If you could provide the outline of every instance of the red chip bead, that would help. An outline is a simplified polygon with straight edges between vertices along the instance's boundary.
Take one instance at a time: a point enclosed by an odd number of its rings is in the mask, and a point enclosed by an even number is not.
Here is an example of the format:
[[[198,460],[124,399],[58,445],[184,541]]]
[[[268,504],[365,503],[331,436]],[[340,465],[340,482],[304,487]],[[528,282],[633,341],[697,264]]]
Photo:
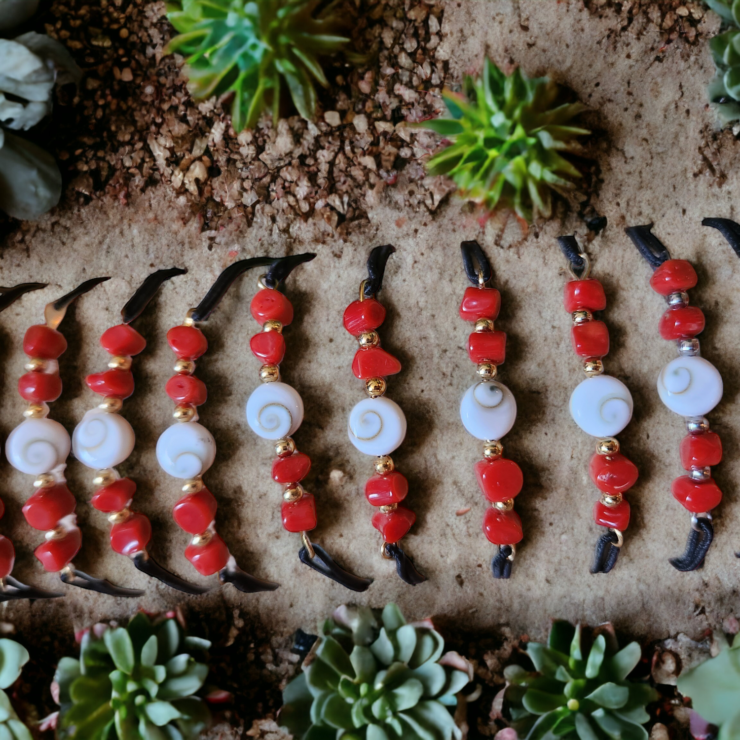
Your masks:
[[[659,328],[660,336],[666,340],[676,340],[684,338],[693,338],[702,332],[705,327],[705,318],[701,309],[694,306],[685,306],[667,309],[660,319]]]
[[[110,532],[110,544],[112,549],[119,554],[129,556],[144,551],[151,539],[152,529],[150,521],[144,514],[134,513],[127,521],[112,525]]]
[[[381,506],[385,506],[401,502],[406,496],[408,492],[408,482],[404,475],[397,471],[393,471],[384,475],[374,475],[366,482],[365,489],[365,494],[367,499],[370,504],[377,507]]]
[[[134,496],[137,488],[136,483],[129,478],[121,478],[106,486],[99,489],[94,495],[91,500],[93,507],[97,510],[104,513],[111,513],[120,511],[127,506]]]
[[[687,290],[694,287],[698,281],[697,275],[691,263],[685,260],[667,260],[660,265],[654,272],[650,280],[651,287],[658,293],[663,296],[667,296],[673,293]]]
[[[281,333],[274,331],[256,333],[250,340],[250,349],[255,356],[265,364],[277,365],[283,360],[285,353],[285,341],[284,337]]]
[[[481,460],[475,464],[475,472],[478,483],[486,499],[491,502],[499,502],[514,498],[519,494],[523,486],[523,474],[517,463],[512,460],[504,458],[493,460]]]
[[[372,524],[382,535],[385,542],[392,544],[397,542],[406,535],[415,521],[416,515],[410,510],[403,507],[400,507],[388,513],[378,512],[372,516]]]
[[[597,525],[604,527],[618,530],[623,532],[627,529],[630,519],[630,505],[625,499],[616,506],[612,507],[607,506],[600,501],[596,502],[593,511],[594,520]]]
[[[67,532],[62,538],[49,540],[38,546],[34,552],[35,555],[47,572],[58,572],[71,562],[81,547],[81,531],[76,527],[72,530]]]
[[[185,556],[200,574],[206,576],[212,575],[216,573],[226,566],[229,558],[229,551],[225,543],[218,534],[214,534],[210,540],[204,545],[188,545],[185,550]]]
[[[491,543],[499,546],[514,545],[520,542],[523,538],[523,534],[521,520],[518,514],[514,510],[508,511],[500,511],[490,507],[485,513],[483,525],[483,530],[487,538]]]
[[[281,484],[296,483],[300,482],[308,473],[311,467],[311,461],[309,456],[304,453],[296,452],[289,456],[275,459],[272,465],[272,477],[274,481]]]
[[[186,404],[197,406],[204,404],[207,399],[207,389],[205,383],[197,377],[190,375],[179,374],[170,378],[166,384],[165,389],[168,396],[175,402],[179,404]]]
[[[605,455],[595,453],[591,459],[589,466],[589,474],[592,481],[601,492],[611,494],[623,493],[633,487],[638,478],[638,470],[634,463],[620,453]]]
[[[315,502],[315,497],[311,494],[305,493],[301,498],[294,502],[282,502],[281,511],[283,526],[287,531],[295,533],[313,530],[317,525],[317,520]]]
[[[256,321],[262,324],[269,320],[279,321],[283,326],[287,326],[292,322],[294,313],[292,304],[286,296],[277,290],[265,288],[259,291],[252,300],[250,306],[250,310],[253,317]]]
[[[23,342],[23,347],[24,353],[30,357],[44,359],[58,359],[64,352],[67,348],[67,342],[64,336],[60,332],[45,325],[33,325],[26,331]]]
[[[35,529],[44,531],[54,529],[60,519],[73,513],[76,507],[76,499],[65,484],[59,484],[47,488],[43,488],[28,499],[22,510],[28,524]]]
[[[599,311],[604,310],[607,304],[604,290],[602,284],[597,279],[587,279],[583,280],[573,280],[565,284],[564,295],[564,305],[567,312],[572,313],[578,310]]]
[[[121,324],[105,330],[100,339],[101,346],[110,354],[116,356],[135,356],[142,352],[146,347],[146,341],[143,336],[130,326],[126,324]]]
[[[180,528],[191,534],[199,534],[204,532],[215,518],[217,507],[217,503],[214,497],[208,489],[204,488],[199,492],[185,496],[176,503],[173,509],[173,517]]]
[[[384,377],[398,373],[402,368],[401,363],[393,356],[379,347],[371,347],[366,349],[359,349],[356,353],[352,363],[352,370],[355,376],[360,379],[365,380],[369,378]]]
[[[343,317],[343,323],[346,330],[353,336],[358,336],[364,332],[372,331],[381,326],[384,321],[386,314],[386,308],[374,298],[369,298],[362,301],[358,300],[351,303],[345,310]]]
[[[0,535],[0,578],[5,579],[12,571],[14,566],[15,554],[14,546],[10,540],[4,536]]]
[[[129,370],[112,369],[104,372],[91,374],[86,377],[86,382],[89,388],[98,394],[107,397],[114,397],[122,399],[130,397],[134,391],[134,380],[133,373]]]
[[[167,340],[170,347],[179,359],[188,360],[196,360],[202,356],[208,349],[207,337],[197,327],[180,325],[172,328],[167,333]]]
[[[688,435],[681,441],[680,448],[681,465],[687,470],[717,465],[722,461],[722,444],[719,435],[710,431]]]
[[[468,287],[465,292],[459,310],[460,317],[464,320],[474,322],[481,318],[485,318],[495,320],[498,316],[500,309],[501,300],[499,291],[494,288],[482,288]]]
[[[470,360],[477,364],[485,362],[489,362],[495,365],[499,365],[503,363],[505,359],[506,333],[502,331],[485,331],[483,332],[474,332],[470,334],[468,342],[468,352]]]
[[[673,497],[690,512],[696,514],[708,512],[718,506],[722,499],[722,492],[712,478],[702,481],[697,481],[688,476],[682,476],[673,480],[672,489]]]
[[[35,403],[39,403],[55,401],[61,395],[62,389],[62,382],[58,373],[28,372],[20,377],[18,383],[18,389],[19,393],[25,400]]]
[[[5,512],[5,505],[2,499],[0,499],[0,518],[2,518]],[[1,579],[3,577],[1,576],[0,576]]]
[[[572,327],[572,343],[574,351],[578,356],[586,358],[591,357],[602,357],[608,354],[609,350],[609,333],[606,324],[600,321],[590,321]]]

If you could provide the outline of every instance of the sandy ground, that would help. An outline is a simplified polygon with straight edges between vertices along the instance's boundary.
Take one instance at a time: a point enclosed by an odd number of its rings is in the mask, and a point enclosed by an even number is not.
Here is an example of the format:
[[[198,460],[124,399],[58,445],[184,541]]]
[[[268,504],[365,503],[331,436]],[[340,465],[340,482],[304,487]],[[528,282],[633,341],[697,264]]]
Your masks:
[[[606,370],[628,383],[635,400],[634,420],[620,436],[624,451],[640,467],[641,479],[629,495],[634,515],[618,567],[608,576],[591,576],[588,571],[598,530],[590,517],[595,491],[586,474],[593,442],[572,423],[566,403],[582,372],[570,348],[570,320],[560,301],[567,272],[554,237],[586,228],[574,213],[534,227],[524,236],[515,221],[480,224],[451,199],[435,212],[400,210],[388,196],[368,209],[369,222],[345,238],[330,237],[318,244],[297,228],[289,238],[257,220],[251,227],[237,219],[216,234],[201,234],[200,222],[165,184],[124,205],[106,202],[60,208],[35,226],[27,225],[7,237],[0,263],[3,285],[30,280],[49,281],[49,289],[29,295],[0,316],[0,431],[4,437],[23,417],[15,382],[23,371],[22,332],[41,320],[43,305],[87,278],[106,273],[114,278],[81,300],[62,325],[70,345],[60,364],[66,392],[51,413],[70,430],[97,398],[84,386],[83,375],[104,369],[107,356],[96,342],[142,279],[153,269],[180,264],[191,272],[165,285],[156,303],[137,325],[150,346],[135,362],[136,393],[123,410],[137,432],[137,449],[121,470],[140,484],[136,504],[154,522],[153,556],[177,572],[194,577],[182,553],[188,539],[169,517],[179,487],[158,468],[154,451],[157,436],[169,425],[172,405],[163,390],[173,362],[164,334],[199,300],[223,267],[237,257],[316,250],[318,259],[294,272],[287,289],[298,318],[285,332],[288,348],[282,376],[303,395],[307,416],[294,440],[314,461],[307,488],[318,496],[320,524],[314,537],[351,569],[376,579],[368,593],[353,595],[298,562],[299,539],[281,529],[279,488],[269,477],[273,446],[251,434],[244,417],[245,400],[258,383],[258,364],[247,349],[256,326],[247,311],[258,275],[247,275],[204,327],[211,347],[197,369],[210,392],[200,420],[215,435],[219,455],[205,481],[219,501],[218,528],[245,569],[283,584],[277,592],[247,596],[228,587],[198,598],[186,597],[146,578],[107,547],[108,522],[85,502],[93,492],[90,472],[74,460],[67,469],[85,539],[77,567],[147,591],[143,599],[116,599],[66,587],[64,600],[5,604],[0,613],[27,634],[54,621],[81,627],[91,621],[182,604],[205,613],[238,610],[280,632],[313,626],[337,604],[350,600],[378,606],[395,599],[409,616],[436,615],[442,624],[489,631],[503,624],[542,637],[551,616],[595,623],[609,619],[633,635],[655,638],[684,630],[696,635],[738,609],[740,522],[738,439],[740,335],[740,262],[717,232],[699,226],[702,216],[736,216],[740,146],[729,131],[717,135],[704,90],[714,70],[707,47],[677,41],[664,49],[659,28],[646,21],[622,30],[614,10],[591,13],[579,1],[448,2],[441,29],[453,79],[479,65],[487,52],[499,64],[518,63],[531,75],[551,72],[594,110],[586,120],[599,132],[596,149],[601,181],[590,203],[609,225],[589,246],[595,276],[605,282],[612,347]],[[663,303],[648,287],[649,270],[622,231],[626,225],[651,222],[674,256],[693,260],[701,279],[691,298],[708,316],[702,352],[724,375],[725,397],[710,419],[725,444],[726,458],[715,475],[726,496],[716,518],[717,538],[703,571],[679,574],[666,561],[683,551],[690,518],[669,492],[672,479],[681,473],[677,451],[684,424],[658,401],[654,379],[675,350],[656,333]],[[459,257],[460,240],[478,238],[490,257],[504,302],[498,327],[508,332],[508,354],[499,376],[515,393],[520,414],[504,448],[524,468],[525,488],[516,503],[526,532],[510,582],[493,581],[488,567],[493,551],[480,530],[485,506],[472,473],[481,448],[460,426],[459,398],[475,377],[464,348],[468,329],[456,313],[466,282]],[[379,543],[362,490],[372,463],[352,447],[345,433],[347,414],[364,392],[349,370],[356,344],[340,326],[343,308],[355,298],[369,248],[382,242],[395,244],[381,298],[390,313],[381,333],[384,346],[403,360],[403,373],[389,380],[388,395],[402,406],[408,418],[408,436],[394,458],[412,485],[407,502],[419,517],[404,545],[430,581],[415,588],[404,585],[378,553]],[[42,536],[26,525],[19,509],[32,491],[30,479],[1,461],[6,512],[0,530],[16,541],[18,578],[56,589],[55,577],[42,574],[31,552]]]

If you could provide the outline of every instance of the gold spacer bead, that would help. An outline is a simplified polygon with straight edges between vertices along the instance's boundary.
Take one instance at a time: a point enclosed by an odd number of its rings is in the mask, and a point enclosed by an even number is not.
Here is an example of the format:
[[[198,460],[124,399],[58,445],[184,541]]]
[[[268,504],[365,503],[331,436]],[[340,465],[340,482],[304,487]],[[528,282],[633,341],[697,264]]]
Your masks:
[[[602,360],[597,358],[592,358],[584,361],[583,366],[585,374],[590,377],[603,374],[604,370],[604,366]]]
[[[191,541],[191,544],[197,547],[203,546],[212,540],[213,534],[211,531],[207,530],[202,533],[194,536]]]
[[[103,469],[96,471],[96,475],[93,479],[93,484],[97,486],[103,487],[109,485],[115,481],[116,477],[114,471],[109,468],[107,469]]]
[[[112,369],[125,370],[123,371],[130,370],[132,365],[132,361],[131,357],[123,356],[113,356],[106,365]]]
[[[494,330],[494,323],[492,319],[486,318],[481,318],[475,321],[474,332],[480,333]]]
[[[277,365],[263,365],[260,369],[259,375],[262,382],[265,383],[275,382],[280,380],[280,372]]]
[[[123,400],[119,398],[115,397],[106,397],[98,406],[98,408],[109,413],[116,413],[120,412],[123,406]]]
[[[195,372],[196,366],[195,361],[189,360],[179,359],[175,364],[174,371],[179,374],[191,375]]]
[[[190,327],[194,326],[195,322],[192,315],[195,310],[196,309],[192,308],[188,310],[185,318],[182,325]]]
[[[183,493],[189,494],[196,493],[202,490],[204,486],[202,479],[203,478],[197,477],[196,478],[188,479],[183,485],[181,489]]]
[[[292,455],[295,451],[296,447],[294,441],[289,437],[276,441],[275,448],[275,454],[279,457],[286,457]]]
[[[29,418],[42,418],[46,412],[47,408],[45,404],[29,404],[27,408],[23,412],[24,417]]]
[[[393,471],[395,466],[391,457],[387,455],[377,457],[374,463],[374,468],[377,473],[382,475],[387,474]]]
[[[378,333],[375,331],[362,332],[358,337],[358,343],[361,348],[365,348],[377,346],[379,344],[380,340]]]
[[[176,407],[173,413],[173,418],[178,422],[189,422],[194,419],[196,412],[195,407],[188,405],[181,405]]]
[[[304,489],[299,485],[295,485],[297,486],[287,488],[283,493],[283,497],[284,501],[289,502],[294,502],[298,500],[303,497]]]
[[[276,320],[269,320],[264,323],[262,328],[263,332],[273,332],[282,333],[283,326],[281,322]]]
[[[387,387],[386,381],[382,378],[369,378],[366,382],[366,393],[372,398],[380,397],[385,394]]]
[[[379,507],[380,512],[384,513],[388,513],[394,511],[398,508],[398,504],[396,503],[391,503],[393,504],[385,505]]]
[[[490,380],[495,378],[497,374],[497,366],[491,363],[482,363],[477,366],[477,371],[478,376],[484,380]]]
[[[111,513],[108,517],[108,521],[112,524],[117,524],[122,523],[126,521],[130,518],[132,514],[131,510],[127,508],[127,507],[117,512]]]
[[[510,511],[514,509],[514,499],[507,499],[503,501],[492,502],[492,507],[500,511],[506,512]]]
[[[620,449],[620,445],[617,439],[613,437],[605,438],[598,441],[596,446],[596,450],[599,455],[612,455],[618,453]]]
[[[57,527],[52,530],[45,531],[45,538],[47,541],[56,540],[63,538],[66,534],[66,530],[62,527]]]
[[[612,508],[616,507],[622,503],[623,498],[622,494],[619,493],[615,494],[603,494],[601,498],[601,502],[606,506]]]
[[[574,325],[578,325],[590,322],[593,320],[593,316],[591,312],[584,309],[573,311],[572,316],[572,320]]]
[[[24,365],[25,370],[32,372],[40,372],[45,370],[47,366],[47,360],[40,358],[30,358]]]
[[[503,454],[503,446],[501,442],[496,440],[486,441],[483,452],[484,458],[491,459],[500,458]]]
[[[48,488],[54,486],[56,482],[54,476],[48,473],[43,473],[45,474],[41,474],[35,479],[33,484],[35,488]]]

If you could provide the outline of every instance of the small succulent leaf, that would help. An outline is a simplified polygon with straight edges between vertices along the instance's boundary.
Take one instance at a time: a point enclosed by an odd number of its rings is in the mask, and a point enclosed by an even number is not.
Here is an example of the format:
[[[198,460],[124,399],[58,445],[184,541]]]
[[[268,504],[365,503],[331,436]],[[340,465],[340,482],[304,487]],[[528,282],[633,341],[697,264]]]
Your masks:
[[[120,627],[107,630],[104,634],[104,642],[117,669],[128,675],[132,674],[135,664],[135,660],[132,641],[126,629]]]
[[[684,696],[691,699],[693,708],[707,721],[720,727],[735,715],[737,698],[740,694],[740,671],[733,657],[734,649],[724,649],[714,658],[708,660],[686,673],[679,676],[677,682],[677,688]]]
[[[351,715],[354,726],[358,728],[368,725],[369,719],[365,712],[369,707],[367,699],[363,698],[351,705]]]
[[[575,634],[575,627],[569,622],[562,620],[555,620],[552,624],[548,638],[548,647],[552,650],[568,655],[571,643]]]
[[[558,719],[558,715],[554,712],[550,712],[541,715],[532,726],[527,735],[525,740],[543,740],[548,737],[552,728]]]
[[[374,717],[382,722],[387,720],[394,713],[388,697],[383,695],[376,699],[371,706],[371,711]]]
[[[336,671],[340,675],[354,675],[354,670],[349,656],[342,646],[332,636],[328,636],[322,639],[316,651],[316,656]]]
[[[366,736],[366,740],[389,740],[388,736],[381,726],[373,724],[369,724],[367,727]]]
[[[406,621],[397,605],[393,603],[389,603],[382,609],[381,620],[387,632],[391,632],[399,629],[406,624]]]
[[[128,678],[126,674],[119,670],[115,670],[110,673],[109,678],[113,695],[125,695]]]
[[[403,734],[403,726],[399,718],[392,716],[386,721],[385,726],[394,732],[401,738]]]
[[[525,694],[523,698],[523,706],[531,713],[540,715],[552,712],[566,704],[566,697],[562,694],[551,694],[535,689],[529,689]]]
[[[564,707],[554,713],[559,717],[552,729],[551,732],[555,737],[563,737],[571,733],[575,732],[575,714],[565,707]]]
[[[600,738],[587,716],[580,712],[575,713],[575,729],[578,736],[579,740],[600,740]]]
[[[604,709],[598,709],[591,714],[591,716],[598,726],[613,740],[648,740],[648,734],[644,727],[624,719]]]
[[[27,663],[30,657],[28,652],[25,647],[12,640],[4,638],[0,640],[0,689],[5,689],[12,685],[20,676],[22,667]]]
[[[139,738],[136,740],[168,740],[166,734],[158,727],[142,718],[139,722]]]
[[[187,653],[182,653],[175,656],[168,661],[165,666],[167,676],[172,677],[183,675],[188,669],[191,663],[194,659]]]
[[[417,631],[415,627],[411,625],[404,625],[396,631],[392,638],[396,644],[396,659],[404,663],[408,663],[413,655],[417,641]]]
[[[15,715],[15,713],[10,702],[10,700],[7,694],[4,690],[0,690],[0,722],[4,722]]]
[[[555,678],[560,682],[567,683],[571,681],[572,677],[564,666],[558,666],[555,674]]]
[[[139,721],[133,712],[125,713],[118,710],[115,714],[114,724],[118,740],[140,740],[139,736],[138,727]]]
[[[423,684],[418,679],[412,678],[390,691],[388,698],[393,707],[396,712],[402,712],[416,705],[420,700],[424,692]]]
[[[455,695],[465,687],[470,681],[469,675],[463,671],[453,670],[448,672],[447,680],[443,690],[443,694]]]
[[[512,664],[505,667],[503,673],[506,680],[509,684],[518,685],[526,685],[527,681],[531,679],[532,674],[521,666],[514,664]]]
[[[724,20],[731,23],[735,23],[735,19],[732,11],[732,7],[728,4],[727,0],[705,0],[706,4]]]
[[[606,641],[604,635],[599,635],[594,641],[590,651],[586,666],[585,673],[586,677],[590,679],[596,678],[599,674],[604,660],[606,647]]]
[[[373,654],[382,665],[389,665],[393,662],[395,655],[395,649],[387,633],[385,628],[382,628],[377,638],[370,647]]]
[[[726,71],[723,77],[723,82],[728,93],[735,99],[740,99],[740,67],[735,66]]]
[[[614,681],[624,681],[630,673],[634,670],[641,660],[642,654],[640,646],[637,642],[632,642],[605,661],[605,673]]]
[[[609,682],[603,684],[589,694],[586,698],[602,707],[609,709],[619,709],[625,706],[629,698],[629,688],[624,686],[620,686],[614,683]]]
[[[154,628],[150,619],[145,613],[140,611],[129,621],[126,628],[131,638],[135,654],[139,654],[147,640],[154,634]]]
[[[146,690],[152,699],[156,698],[159,690],[159,684],[155,681],[153,679],[145,677],[140,680],[142,685]]]
[[[156,665],[147,670],[152,670],[153,680],[161,684],[165,680],[166,676],[166,667],[162,665]]]
[[[313,725],[306,733],[303,737],[303,740],[336,740],[337,734],[335,729]],[[350,738],[349,734],[344,737]]]
[[[140,661],[143,666],[150,667],[154,666],[157,660],[158,642],[156,635],[151,635],[143,645],[140,652]]]
[[[731,4],[731,9],[732,17],[733,21],[736,26],[740,26],[740,3],[738,0],[734,0]]]
[[[109,703],[102,704],[90,701],[72,705],[68,711],[61,713],[59,721],[62,727],[74,727],[77,738],[98,738],[102,732],[114,719],[114,712]]]
[[[559,665],[567,665],[567,658],[539,643],[529,643],[525,651],[532,661],[537,671],[549,676],[554,676]]]
[[[180,713],[171,703],[163,701],[157,701],[146,704],[144,710],[149,720],[158,727],[162,727],[172,721],[181,717]]]
[[[331,667],[326,663],[319,659],[315,659],[306,670],[307,685],[312,694],[316,695],[327,691],[336,690],[341,676]]]
[[[70,699],[75,702],[90,701],[105,702],[110,698],[111,692],[111,686],[109,682],[102,682],[96,679],[85,676],[80,676],[71,684],[70,691]]]
[[[401,738],[413,738],[413,740],[441,740],[439,729],[431,726],[431,728],[421,723],[417,720],[413,711],[399,715],[399,720],[410,729],[410,732],[404,728],[401,734]]]
[[[725,65],[724,55],[734,36],[738,32],[731,30],[724,33],[716,35],[709,40],[709,47],[715,65]]]
[[[428,662],[438,662],[444,651],[444,640],[440,634],[434,630],[421,628],[417,628],[417,642],[416,647],[412,656],[408,663],[409,667],[416,668]]]
[[[351,679],[347,676],[342,676],[339,683],[338,692],[346,701],[356,701],[359,697],[359,686]]]
[[[60,659],[54,675],[54,681],[59,685],[60,703],[66,703],[69,699],[69,692],[71,684],[75,679],[81,675],[79,660],[66,657]]]
[[[171,618],[164,621],[160,626],[157,632],[158,648],[158,659],[160,663],[164,664],[174,656],[177,652],[181,637],[180,628],[175,619]]]
[[[208,665],[193,662],[187,672],[179,676],[171,678],[167,678],[160,687],[159,698],[164,701],[182,698],[193,695],[201,688],[208,674]]]
[[[0,725],[0,740],[13,740],[13,736],[9,726],[4,723]]]
[[[578,699],[584,697],[586,691],[589,683],[586,679],[574,679],[566,683],[563,694],[564,693],[567,699],[573,698]]]
[[[650,716],[643,706],[640,706],[629,709],[623,708],[612,712],[619,717],[633,723],[642,725],[650,721]]]
[[[333,694],[324,702],[321,714],[322,723],[338,729],[350,730],[354,728],[354,724],[352,720],[351,707],[346,701],[337,694]]]
[[[189,651],[208,651],[211,646],[211,641],[197,636],[186,636],[183,641],[184,648]]]
[[[580,624],[575,625],[575,631],[570,648],[570,657],[572,660],[579,661],[583,660],[582,643],[582,628]]]
[[[333,694],[332,692],[326,692],[315,697],[313,702],[310,707],[310,719],[312,724],[321,724],[323,709],[326,703]]]
[[[286,728],[295,737],[300,739],[310,726],[310,714],[313,698],[306,683],[306,673],[301,673],[288,683],[283,691],[283,706],[279,715],[279,726]]]
[[[418,724],[436,732],[439,740],[448,740],[452,737],[457,738],[461,737],[461,733],[459,729],[456,725],[453,717],[448,709],[436,701],[422,701],[407,714],[415,719]]]
[[[464,127],[458,120],[438,118],[425,121],[414,125],[417,127],[428,129],[444,137],[451,137],[459,135],[463,133]]]
[[[737,711],[730,719],[722,724],[720,728],[717,740],[738,740],[740,737],[740,711]]]
[[[357,644],[353,649],[349,657],[353,670],[353,674],[358,681],[365,683],[371,682],[377,671],[377,664],[372,652],[369,648]]]
[[[421,682],[424,688],[424,695],[427,697],[435,697],[443,691],[447,682],[447,674],[444,667],[436,663],[427,663],[412,671],[412,675]]]
[[[34,740],[29,729],[24,723],[17,719],[12,718],[8,720],[7,725],[11,732],[13,740]]]

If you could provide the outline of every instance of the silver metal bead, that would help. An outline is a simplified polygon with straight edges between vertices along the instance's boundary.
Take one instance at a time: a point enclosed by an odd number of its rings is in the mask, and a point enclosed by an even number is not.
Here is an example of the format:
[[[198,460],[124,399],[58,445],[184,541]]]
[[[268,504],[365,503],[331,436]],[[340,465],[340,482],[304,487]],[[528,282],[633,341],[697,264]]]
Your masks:
[[[689,475],[693,480],[702,481],[708,480],[711,476],[711,467],[705,467],[703,468],[694,468],[690,470]]]
[[[705,432],[710,429],[709,421],[704,417],[690,417],[685,420],[687,431],[690,433],[696,433]]]
[[[687,293],[683,291],[672,293],[667,296],[667,301],[670,306],[685,306],[689,304],[689,297]]]
[[[692,338],[688,339],[681,339],[677,341],[678,352],[682,355],[693,356],[699,355],[700,351],[700,341],[696,338]]]

